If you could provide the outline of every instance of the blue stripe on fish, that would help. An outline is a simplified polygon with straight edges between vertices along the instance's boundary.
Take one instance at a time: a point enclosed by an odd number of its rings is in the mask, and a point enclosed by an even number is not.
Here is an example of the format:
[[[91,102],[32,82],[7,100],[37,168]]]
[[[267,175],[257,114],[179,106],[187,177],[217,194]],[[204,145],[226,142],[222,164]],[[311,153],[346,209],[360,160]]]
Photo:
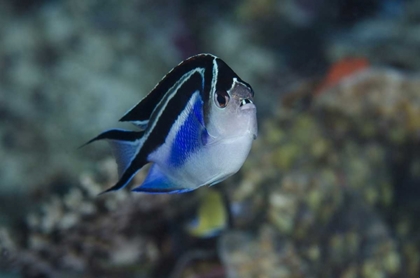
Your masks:
[[[155,194],[164,193],[182,193],[187,192],[192,190],[190,189],[184,189],[176,188],[168,179],[162,172],[157,164],[153,164],[150,169],[148,174],[144,182],[139,186],[131,190],[134,192],[138,192],[157,193]]]
[[[165,96],[159,104],[162,108],[155,112],[154,112],[147,128],[142,138],[137,144],[136,148],[137,152],[130,162],[128,166],[124,165],[122,168],[126,169],[121,175],[119,180],[114,186],[103,192],[103,193],[118,190],[124,187],[133,179],[135,175],[143,166],[149,162],[148,155],[154,151],[164,143],[169,131],[178,117],[185,108],[193,93],[198,90],[202,93],[203,81],[203,76],[197,71],[190,75],[187,79],[180,83],[178,88],[173,88],[173,91],[165,95]],[[116,156],[118,159],[118,152],[124,152],[123,147],[120,151],[116,150]],[[178,188],[175,188],[167,191],[173,191]],[[167,107],[171,107],[171,109],[164,109]]]
[[[193,103],[192,111],[188,111],[188,115],[186,119],[180,128],[172,144],[171,153],[169,158],[169,162],[174,166],[178,166],[182,165],[189,156],[192,153],[198,149],[203,145],[202,140],[203,136],[208,136],[204,126],[202,109],[203,103],[200,97],[197,92],[197,96],[194,105]]]
[[[205,128],[209,121],[209,112],[217,90],[230,90],[239,82],[252,91],[249,85],[244,82],[220,59],[210,54],[200,54],[183,61],[166,75],[147,96],[125,114],[120,120],[130,122],[137,125],[143,131],[109,130],[102,133],[87,143],[105,139],[110,142],[117,161],[120,177],[117,183],[103,193],[120,189],[126,186],[143,166],[150,162],[154,162],[143,184],[132,191],[163,193],[175,193],[190,191],[194,185],[189,179],[191,175],[187,174],[181,178],[174,178],[174,170],[180,170],[189,156],[206,144],[210,137]],[[184,188],[184,181],[190,181],[189,188]],[[237,168],[231,167],[232,174]],[[200,181],[197,187],[204,184]],[[209,181],[214,180],[209,177]]]

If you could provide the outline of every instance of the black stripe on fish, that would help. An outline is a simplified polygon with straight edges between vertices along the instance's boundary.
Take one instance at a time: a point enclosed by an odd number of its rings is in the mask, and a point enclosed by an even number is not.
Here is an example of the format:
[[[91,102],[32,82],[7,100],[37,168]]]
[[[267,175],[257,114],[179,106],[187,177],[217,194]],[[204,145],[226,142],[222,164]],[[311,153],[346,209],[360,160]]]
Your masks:
[[[98,140],[114,140],[131,141],[135,141],[142,137],[144,133],[144,131],[133,131],[118,129],[112,129],[104,132],[100,134],[86,143],[84,144],[86,145]]]
[[[104,193],[120,189],[126,186],[143,166],[148,163],[148,156],[163,144],[176,120],[185,108],[192,95],[198,91],[205,106],[203,107],[204,121],[206,121],[207,106],[217,89],[228,90],[233,86],[234,80],[238,80],[250,88],[248,84],[244,82],[220,59],[210,54],[201,54],[190,58],[180,64],[169,72],[147,96],[123,116],[119,121],[128,121],[137,124],[145,130],[132,135],[124,131],[114,130],[103,133],[90,141],[91,142],[102,139],[108,139],[114,142],[114,148],[119,165],[120,179],[114,186],[103,192]]]
[[[187,72],[199,68],[212,68],[213,64],[213,60],[218,58],[210,54],[199,54],[184,61],[174,68],[166,75],[163,78],[148,95],[144,98],[124,115],[119,121],[126,121],[134,123],[142,127],[147,124],[153,112],[167,93]],[[205,78],[210,78],[211,71],[206,73]],[[210,87],[206,87],[203,91],[210,91]],[[211,84],[206,84],[207,86],[211,86]],[[204,101],[208,98],[204,99]]]
[[[165,143],[165,140],[172,126],[187,104],[194,92],[202,92],[205,86],[202,73],[201,75],[199,71],[196,71],[179,85],[180,86],[170,93],[165,95],[161,104],[162,108],[156,111],[152,114],[151,123],[139,143],[141,146],[131,162],[122,174],[118,182],[112,187],[103,192],[104,193],[121,189],[126,186],[143,166],[148,163],[147,157],[160,146]]]
[[[131,141],[135,141],[142,137],[144,133],[144,131],[134,131],[119,129],[112,129],[105,131],[100,134],[94,138],[85,143],[78,148],[80,148],[99,140],[114,140]]]
[[[215,91],[227,91],[231,89],[233,85],[233,81],[235,77],[237,81],[238,81],[243,84],[247,87],[253,92],[253,91],[250,85],[239,78],[235,72],[223,61],[221,59],[217,58],[216,60],[218,72],[222,73],[217,75],[217,79]]]
[[[197,72],[192,75],[188,80],[186,80],[173,96],[172,98],[167,101],[166,109],[160,110],[163,112],[158,116],[160,117],[152,120],[157,122],[153,127],[154,127],[150,134],[146,140],[141,151],[149,154],[155,150],[164,143],[167,136],[170,130],[178,117],[185,108],[190,99],[194,93],[198,91],[201,93],[204,86],[203,81],[202,75]]]

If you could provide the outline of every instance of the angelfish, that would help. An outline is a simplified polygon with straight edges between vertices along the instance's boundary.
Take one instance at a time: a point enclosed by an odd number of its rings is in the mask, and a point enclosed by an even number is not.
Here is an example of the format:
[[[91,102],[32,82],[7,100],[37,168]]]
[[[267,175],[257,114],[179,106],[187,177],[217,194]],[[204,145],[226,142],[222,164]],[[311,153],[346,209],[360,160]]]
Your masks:
[[[119,179],[117,183],[102,193],[118,190],[126,186],[144,165],[153,163],[143,183],[131,191],[155,193],[178,193],[190,191],[205,185],[213,185],[224,180],[238,171],[243,164],[250,151],[252,143],[257,135],[256,107],[253,102],[254,92],[250,85],[242,80],[225,62],[212,54],[199,54],[183,61],[169,72],[154,88],[149,94],[123,116],[119,121],[132,123],[139,127],[138,131],[115,129],[107,130],[85,144],[104,139],[110,142],[118,167]]]

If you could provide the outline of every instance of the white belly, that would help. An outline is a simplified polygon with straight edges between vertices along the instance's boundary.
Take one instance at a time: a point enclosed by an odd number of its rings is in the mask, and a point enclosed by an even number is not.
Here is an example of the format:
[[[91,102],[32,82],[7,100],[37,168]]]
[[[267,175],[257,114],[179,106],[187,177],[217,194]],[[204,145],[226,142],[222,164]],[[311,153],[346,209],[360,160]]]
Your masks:
[[[217,141],[206,145],[201,149],[191,154],[184,164],[179,167],[174,167],[167,163],[160,163],[163,161],[160,159],[154,161],[159,167],[162,172],[176,187],[192,189],[205,185],[211,185],[219,182],[234,174],[240,169],[248,155],[252,145],[253,137],[250,133],[242,136],[230,138]],[[154,156],[160,157],[165,156],[159,151],[165,151],[160,149]]]

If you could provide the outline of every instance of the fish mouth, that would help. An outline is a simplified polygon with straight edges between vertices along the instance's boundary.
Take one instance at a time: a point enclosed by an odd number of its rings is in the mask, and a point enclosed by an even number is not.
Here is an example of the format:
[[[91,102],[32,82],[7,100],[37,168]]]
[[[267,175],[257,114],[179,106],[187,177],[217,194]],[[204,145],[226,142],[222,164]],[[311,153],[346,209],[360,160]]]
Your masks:
[[[252,100],[248,98],[243,98],[245,99],[241,99],[240,104],[240,108],[243,109],[250,109],[255,108],[255,106]]]

